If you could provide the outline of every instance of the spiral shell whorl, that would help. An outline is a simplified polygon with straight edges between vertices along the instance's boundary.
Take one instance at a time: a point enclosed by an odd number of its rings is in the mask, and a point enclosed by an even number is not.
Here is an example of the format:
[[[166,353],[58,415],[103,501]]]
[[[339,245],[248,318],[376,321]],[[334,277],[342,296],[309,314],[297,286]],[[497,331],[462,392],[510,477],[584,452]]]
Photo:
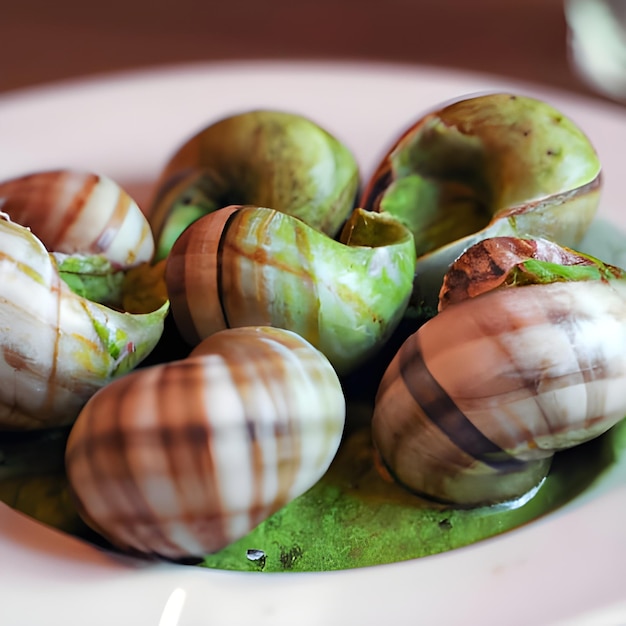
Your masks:
[[[340,443],[345,416],[345,402],[336,374],[326,359],[296,334],[278,329],[246,328],[224,331],[206,339],[188,359],[134,372],[107,387],[87,404],[71,432],[66,452],[68,475],[86,520],[115,544],[125,549],[177,559],[211,553],[239,538],[279,508],[314,484],[326,471]]]
[[[402,347],[381,382],[373,418],[373,436],[380,456],[402,484],[436,499],[470,505],[510,499],[522,495],[520,484],[529,490],[541,478],[540,463],[556,451],[576,445],[600,435],[626,415],[626,398],[623,392],[626,377],[626,288],[622,283],[580,282],[528,286],[491,292],[446,308],[417,331]]]
[[[182,229],[200,216],[232,204],[265,206],[299,218],[316,229],[335,237],[353,207],[359,183],[358,164],[348,148],[313,121],[300,115],[276,110],[254,110],[233,115],[214,122],[187,140],[172,157],[161,174],[149,214],[158,249],[158,257],[163,258]]]

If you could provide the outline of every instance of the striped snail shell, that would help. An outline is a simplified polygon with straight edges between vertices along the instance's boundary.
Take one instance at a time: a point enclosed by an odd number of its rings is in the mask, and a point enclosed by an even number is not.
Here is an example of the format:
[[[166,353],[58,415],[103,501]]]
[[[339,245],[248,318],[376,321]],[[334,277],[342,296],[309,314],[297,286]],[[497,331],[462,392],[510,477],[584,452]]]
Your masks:
[[[72,254],[102,255],[115,266],[127,267],[150,261],[154,252],[154,240],[147,220],[133,199],[111,179],[98,174],[69,170],[38,172],[0,182],[0,210],[9,216],[11,220],[31,229],[50,251]]]
[[[399,482],[412,490],[442,502],[473,506],[515,499],[537,485],[545,475],[554,452],[585,442],[603,433],[626,415],[626,283],[617,271],[600,266],[598,281],[581,276],[588,271],[574,263],[571,268],[573,279],[557,268],[552,278],[522,285],[490,289],[472,296],[460,297],[423,325],[402,346],[384,375],[378,391],[372,420],[373,438],[381,462]],[[508,256],[511,252],[510,241],[501,245]],[[510,266],[519,269],[516,261]]]
[[[481,239],[504,235],[548,238],[566,246],[575,247],[585,233],[597,209],[601,184],[600,163],[594,148],[581,130],[561,112],[544,102],[525,96],[507,93],[494,93],[460,100],[438,108],[418,119],[393,143],[367,183],[359,205],[367,210],[389,212],[405,224],[414,234],[417,252],[416,287],[411,306],[435,309],[442,279],[451,263],[467,248]]]
[[[348,148],[328,132],[309,119],[297,114],[272,110],[254,110],[230,116],[211,124],[187,140],[172,157],[165,167],[156,186],[157,190],[148,213],[157,244],[157,259],[164,259],[175,240],[185,227],[203,215],[228,205],[240,204],[270,207],[300,218],[313,227],[334,237],[354,206],[359,181],[358,164]]]
[[[340,384],[328,360],[305,340],[288,330],[260,327],[223,330],[202,342],[188,358],[138,370],[116,381],[91,397],[72,429],[66,449],[66,469],[83,518],[120,549],[178,560],[214,552],[244,535],[271,514],[308,489],[324,474],[339,447],[345,419],[345,403]]]
[[[44,428],[72,423],[85,402],[96,390],[139,363],[156,345],[163,330],[163,321],[168,309],[167,303],[155,311],[143,314],[124,313],[76,295],[61,278],[57,265],[42,243],[29,229],[4,218],[0,223],[0,428],[11,429]]]
[[[298,219],[275,210],[257,207],[230,206],[205,216],[190,226],[175,243],[167,259],[165,277],[174,319],[184,338],[192,345],[213,333],[228,327],[264,325],[286,328],[297,332],[325,354],[338,371],[345,373],[378,349],[387,339],[401,319],[411,294],[415,263],[415,254],[411,233],[394,219],[384,215],[355,210],[344,227],[339,241],[334,240]]]

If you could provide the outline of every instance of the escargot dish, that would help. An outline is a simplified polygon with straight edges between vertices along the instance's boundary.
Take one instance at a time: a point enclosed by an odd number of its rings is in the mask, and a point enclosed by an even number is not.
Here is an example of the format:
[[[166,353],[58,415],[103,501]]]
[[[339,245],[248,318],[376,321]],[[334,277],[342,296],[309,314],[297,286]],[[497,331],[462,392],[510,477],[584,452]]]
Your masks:
[[[596,494],[595,485],[623,477],[626,443],[626,270],[622,269],[623,236],[595,215],[604,176],[597,154],[581,127],[546,102],[510,93],[494,93],[441,104],[416,119],[387,150],[361,192],[357,161],[340,139],[301,114],[259,108],[204,120],[173,151],[152,182],[144,208],[114,181],[98,174],[58,169],[0,181],[0,502],[142,567],[184,565],[244,572],[326,572],[406,561],[453,550],[512,530]],[[374,128],[358,121],[364,140]],[[130,184],[145,192],[144,179]]]

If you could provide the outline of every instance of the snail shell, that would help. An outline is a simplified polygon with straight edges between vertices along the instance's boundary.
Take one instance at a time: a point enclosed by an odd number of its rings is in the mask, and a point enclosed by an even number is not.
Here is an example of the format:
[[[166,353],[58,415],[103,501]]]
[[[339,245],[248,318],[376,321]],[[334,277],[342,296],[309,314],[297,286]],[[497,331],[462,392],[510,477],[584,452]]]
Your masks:
[[[233,115],[209,125],[184,143],[166,165],[157,184],[157,191],[148,213],[157,244],[157,259],[164,259],[175,240],[185,227],[203,215],[231,204],[266,206],[300,218],[314,228],[334,237],[354,206],[359,181],[358,166],[351,152],[338,140],[311,120],[296,114],[271,110],[256,110]]]
[[[0,182],[0,210],[9,216],[11,220],[31,229],[43,243],[48,250],[68,254],[102,255],[114,265],[121,267],[127,267],[151,260],[154,252],[154,242],[149,223],[133,199],[111,179],[100,175],[69,170],[40,172]]]
[[[84,519],[119,548],[174,559],[203,556],[239,538],[285,504],[312,486],[326,471],[340,444],[345,418],[345,403],[339,380],[326,358],[297,334],[281,329],[251,327],[222,331],[203,341],[187,359],[138,370],[108,385],[88,402],[70,433],[66,454],[67,473]]]
[[[569,282],[579,280],[601,280],[612,281],[626,278],[626,272],[619,267],[607,264],[594,257],[541,238],[527,239],[512,237],[494,237],[483,240],[472,246],[453,262],[445,277],[440,290],[438,308],[439,312],[451,305],[494,289],[507,288],[533,283],[546,283],[564,280]]]
[[[178,239],[168,256],[165,275],[173,316],[182,335],[192,345],[219,330],[229,327],[264,325],[286,328],[297,332],[325,354],[338,371],[345,373],[378,349],[386,340],[400,321],[411,293],[415,262],[415,254],[411,233],[394,219],[380,214],[355,211],[343,229],[341,241],[335,241],[296,218],[268,208],[231,206],[205,216],[190,226]]]
[[[152,313],[132,315],[109,308],[73,293],[60,277],[57,265],[42,243],[28,228],[0,217],[0,428],[17,429],[43,428],[71,423],[87,399],[99,388],[136,365],[153,349],[162,334],[164,318],[168,309],[167,304]]]
[[[620,280],[608,281],[559,282],[493,290],[446,307],[405,342],[384,375],[377,395],[372,424],[374,443],[383,462],[399,482],[411,489],[439,501],[469,506],[508,500],[521,496],[540,481],[554,452],[583,442],[600,435],[626,415],[626,284]]]
[[[520,95],[498,93],[462,99],[422,116],[393,143],[365,187],[360,203],[365,210],[390,212],[413,232],[417,251],[416,286],[411,304],[435,309],[441,282],[451,262],[473,243],[485,238],[505,235],[543,237],[574,248],[586,231],[597,209],[601,185],[600,164],[597,154],[586,136],[571,120],[547,103]]]

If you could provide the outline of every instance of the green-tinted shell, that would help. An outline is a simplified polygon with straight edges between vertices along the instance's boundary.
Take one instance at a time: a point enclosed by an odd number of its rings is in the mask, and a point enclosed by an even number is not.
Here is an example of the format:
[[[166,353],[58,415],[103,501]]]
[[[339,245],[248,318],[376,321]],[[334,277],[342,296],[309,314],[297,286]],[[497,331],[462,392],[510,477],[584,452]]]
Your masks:
[[[354,205],[359,179],[357,164],[351,152],[339,141],[312,121],[299,115],[279,111],[257,110],[227,117],[207,127],[186,141],[170,160],[161,175],[149,214],[157,244],[157,258],[164,258],[175,240],[185,227],[203,215],[230,204],[246,204],[270,207],[300,218],[313,227],[332,236],[336,234]]]
[[[571,120],[548,104],[532,98],[504,92],[461,100],[422,117],[396,141],[381,162],[366,187],[361,202],[363,209],[389,212],[407,225],[414,234],[418,259],[415,301],[434,307],[441,282],[449,263],[471,244],[486,237],[504,235],[545,237],[574,248],[588,227],[597,209],[600,187],[600,164],[597,154],[586,136]]]
[[[174,318],[183,336],[191,345],[223,328],[256,325],[281,327],[297,332],[325,354],[339,371],[346,372],[376,350],[391,334],[403,315],[411,292],[415,263],[414,245],[410,232],[394,219],[381,214],[355,211],[343,229],[340,241],[336,241],[298,219],[273,209],[232,206],[205,216],[189,227],[176,242],[167,260],[165,275]]]

